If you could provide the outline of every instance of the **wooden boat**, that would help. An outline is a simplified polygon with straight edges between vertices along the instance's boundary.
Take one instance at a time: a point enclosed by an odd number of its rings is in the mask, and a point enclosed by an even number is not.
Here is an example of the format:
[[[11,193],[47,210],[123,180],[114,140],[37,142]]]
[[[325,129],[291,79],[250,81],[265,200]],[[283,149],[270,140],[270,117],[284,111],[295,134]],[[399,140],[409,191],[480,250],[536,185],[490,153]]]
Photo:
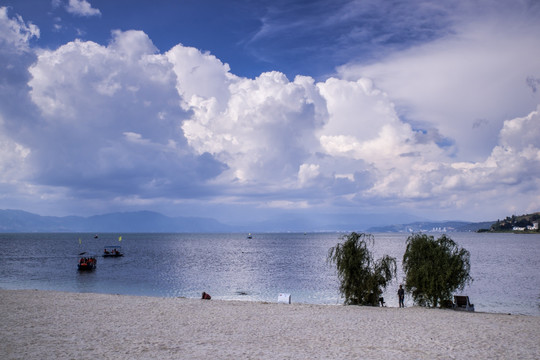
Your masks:
[[[96,268],[97,262],[96,258],[92,256],[93,257],[82,257],[79,259],[78,268],[79,271],[88,271],[93,270]]]
[[[120,257],[124,255],[121,250],[121,246],[107,246],[105,247],[104,248],[103,257]]]

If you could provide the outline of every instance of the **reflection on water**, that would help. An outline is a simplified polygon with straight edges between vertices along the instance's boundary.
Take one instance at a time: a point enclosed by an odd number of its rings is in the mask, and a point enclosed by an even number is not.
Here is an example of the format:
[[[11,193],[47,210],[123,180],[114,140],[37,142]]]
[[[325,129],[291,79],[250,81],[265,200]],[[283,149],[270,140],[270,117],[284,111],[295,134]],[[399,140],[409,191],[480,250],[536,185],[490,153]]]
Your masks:
[[[172,297],[179,296],[197,298],[204,291],[210,293],[213,299],[275,301],[279,292],[291,293],[293,302],[328,304],[341,303],[334,267],[326,262],[327,251],[339,241],[340,234],[333,233],[309,234],[254,234],[253,239],[247,239],[245,234],[102,234],[95,240],[92,234],[0,234],[0,287],[10,289],[49,289],[53,290]],[[478,311],[540,315],[540,235],[452,233],[451,238],[471,252],[471,272],[475,282],[463,292],[468,295]],[[388,306],[397,306],[397,289],[404,276],[401,266],[407,234],[375,234],[374,256],[386,254],[396,257],[398,265],[398,278],[383,295]],[[122,235],[122,246],[125,256],[117,258],[98,257],[97,269],[90,272],[77,272],[78,254],[82,252],[100,254],[104,246],[118,244],[118,235]],[[412,305],[411,299],[406,297],[406,305]]]

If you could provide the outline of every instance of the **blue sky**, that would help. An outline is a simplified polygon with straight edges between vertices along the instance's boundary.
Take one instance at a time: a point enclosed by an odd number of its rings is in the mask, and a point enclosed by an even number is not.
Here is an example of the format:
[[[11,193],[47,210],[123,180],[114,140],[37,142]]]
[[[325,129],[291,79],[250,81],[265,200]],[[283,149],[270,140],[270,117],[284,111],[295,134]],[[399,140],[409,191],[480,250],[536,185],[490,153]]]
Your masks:
[[[540,210],[540,4],[535,1],[252,1],[151,1],[19,0],[0,2],[0,208],[25,210],[44,215],[91,215],[117,211],[153,210],[172,216],[209,216],[228,223],[254,222],[284,216],[310,219],[372,215],[404,214],[436,220],[445,219],[490,220]]]

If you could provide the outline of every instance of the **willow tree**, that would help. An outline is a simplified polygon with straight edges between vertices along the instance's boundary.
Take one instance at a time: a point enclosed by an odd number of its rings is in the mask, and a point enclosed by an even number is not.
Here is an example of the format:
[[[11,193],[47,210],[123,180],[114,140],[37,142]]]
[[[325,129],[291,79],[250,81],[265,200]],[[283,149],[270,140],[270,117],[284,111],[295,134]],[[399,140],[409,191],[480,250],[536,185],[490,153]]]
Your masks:
[[[450,238],[444,235],[435,240],[433,236],[429,236],[425,234],[414,234],[408,237],[406,249],[403,259],[403,269],[405,273],[405,290],[412,294],[413,299],[418,305],[435,307],[451,300],[452,293],[457,290],[463,290],[466,284],[471,283],[470,270],[470,255],[468,251],[460,247]]]
[[[374,237],[370,234],[353,232],[340,238],[345,241],[329,249],[327,260],[332,263],[336,264],[338,277],[340,281],[340,292],[344,297],[346,305],[369,305],[376,306],[382,293],[394,276],[396,276],[397,268],[395,258],[386,255],[377,260],[373,260],[373,255],[367,245],[374,245]]]

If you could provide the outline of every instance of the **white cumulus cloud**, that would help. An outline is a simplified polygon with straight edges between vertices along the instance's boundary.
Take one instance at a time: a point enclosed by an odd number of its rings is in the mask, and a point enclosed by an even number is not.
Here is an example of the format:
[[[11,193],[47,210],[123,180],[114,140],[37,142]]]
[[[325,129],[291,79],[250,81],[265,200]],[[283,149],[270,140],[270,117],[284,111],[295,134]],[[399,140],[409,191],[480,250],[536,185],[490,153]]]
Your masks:
[[[506,119],[524,115],[536,106],[540,99],[527,84],[527,79],[532,79],[540,73],[538,38],[540,34],[540,26],[537,21],[516,21],[511,12],[507,17],[481,18],[456,25],[455,30],[437,40],[425,43],[394,54],[377,63],[365,65],[352,62],[340,68],[340,74],[345,78],[367,77],[373,80],[375,85],[386,92],[397,107],[399,114],[416,127],[424,129],[435,128],[446,138],[455,144],[456,155],[459,159],[479,161],[487,156],[496,144],[498,131]]]
[[[86,0],[69,0],[65,7],[68,12],[75,15],[80,16],[86,17],[93,16],[97,16],[101,15],[100,9],[93,8],[91,4]]]
[[[27,51],[29,47],[28,41],[33,38],[39,38],[40,32],[38,27],[30,22],[25,22],[20,15],[13,18],[8,17],[8,7],[0,7],[0,45],[4,50],[4,51],[10,48],[14,51],[20,52],[21,51]]]
[[[433,212],[471,217],[481,213],[538,210],[540,182],[540,100],[530,86],[540,73],[536,60],[521,56],[534,37],[511,28],[506,32],[487,32],[485,23],[393,56],[370,66],[352,63],[341,68],[341,75],[318,81],[305,75],[289,79],[280,71],[265,72],[252,79],[233,74],[229,66],[211,53],[178,44],[162,54],[144,31],[113,31],[108,44],[79,40],[70,41],[54,49],[34,49],[28,44],[40,31],[18,17],[8,18],[5,8],[0,8],[0,26],[8,35],[0,35],[0,57],[7,60],[0,71],[6,85],[0,89],[0,185],[4,192],[21,193],[21,198],[46,199],[103,209],[104,202],[111,209],[162,205],[177,206],[196,199],[239,206],[310,210],[328,208],[336,213],[375,209],[413,209],[428,216]]]
[[[115,32],[109,45],[105,46],[93,42],[76,40],[53,50],[40,50],[36,63],[29,70],[32,76],[29,82],[31,98],[41,112],[34,132],[24,140],[33,147],[32,158],[40,182],[64,186],[72,189],[113,194],[123,194],[126,199],[134,194],[143,197],[160,197],[167,193],[185,193],[188,188],[194,188],[204,183],[203,179],[214,176],[222,166],[212,159],[192,154],[187,147],[181,128],[182,120],[187,117],[186,112],[180,107],[181,99],[176,89],[176,76],[166,56],[156,53],[156,49],[145,33],[139,31]]]
[[[299,168],[318,145],[314,130],[322,125],[326,114],[324,103],[315,86],[313,79],[305,77],[297,77],[292,83],[280,72],[262,73],[257,79],[240,78],[232,76],[218,78],[226,79],[225,88],[220,83],[216,87],[225,90],[220,95],[203,93],[207,96],[191,96],[188,106],[193,110],[193,117],[184,122],[183,129],[189,143],[198,153],[209,152],[219,160],[227,164],[230,170],[224,175],[228,181],[271,183],[282,181],[284,186],[296,182]],[[180,75],[179,83],[183,82]]]

